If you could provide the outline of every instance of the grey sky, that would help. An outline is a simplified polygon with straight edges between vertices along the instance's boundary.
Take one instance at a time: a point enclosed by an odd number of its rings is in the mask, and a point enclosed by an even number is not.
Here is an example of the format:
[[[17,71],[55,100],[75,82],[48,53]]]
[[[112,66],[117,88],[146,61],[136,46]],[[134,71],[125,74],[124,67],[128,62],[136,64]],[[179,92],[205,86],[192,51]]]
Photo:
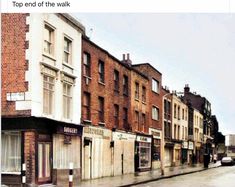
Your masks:
[[[118,58],[121,59],[123,53],[130,53],[131,58],[133,63],[139,63],[146,62],[150,63],[162,73],[163,85],[168,86],[172,90],[182,91],[186,83],[189,84],[191,91],[196,92],[201,95],[206,97],[212,104],[212,113],[216,115],[219,122],[220,129],[224,134],[231,133],[235,133],[235,103],[234,99],[235,91],[235,56],[235,14],[162,14],[158,13],[154,14],[147,13],[113,14],[104,13],[96,14],[74,14],[86,27],[87,34],[92,40]],[[89,32],[91,27],[94,32]]]

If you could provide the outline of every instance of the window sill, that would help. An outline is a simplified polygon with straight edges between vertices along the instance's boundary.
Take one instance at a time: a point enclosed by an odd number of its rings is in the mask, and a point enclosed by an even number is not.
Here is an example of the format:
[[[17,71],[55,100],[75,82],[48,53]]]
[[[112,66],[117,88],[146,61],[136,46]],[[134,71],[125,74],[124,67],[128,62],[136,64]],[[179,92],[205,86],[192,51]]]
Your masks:
[[[160,95],[159,91],[157,92],[153,90],[152,91],[152,92],[158,95]]]
[[[43,54],[43,56],[48,58],[54,61],[56,61],[56,58],[48,53],[43,52],[42,56]]]
[[[148,104],[144,101],[142,101],[142,104],[146,105]]]
[[[14,175],[21,175],[21,172],[1,172],[1,174]]]
[[[67,67],[73,70],[75,68],[72,66],[73,65],[66,62],[63,62],[62,64]]]
[[[104,127],[105,125],[105,123],[103,122],[98,122],[99,125]]]
[[[88,123],[91,124],[93,122],[90,120],[83,120],[84,123]]]
[[[127,93],[123,93],[124,96],[128,97],[128,94]]]
[[[137,98],[135,98],[135,101],[139,102],[139,99]]]
[[[100,81],[98,81],[98,83],[104,86],[105,86],[105,83],[104,83]]]
[[[92,80],[92,78],[91,77],[84,74],[83,77],[88,78],[86,79]]]
[[[159,121],[161,120],[157,119],[153,119],[152,117],[152,120],[160,122]]]

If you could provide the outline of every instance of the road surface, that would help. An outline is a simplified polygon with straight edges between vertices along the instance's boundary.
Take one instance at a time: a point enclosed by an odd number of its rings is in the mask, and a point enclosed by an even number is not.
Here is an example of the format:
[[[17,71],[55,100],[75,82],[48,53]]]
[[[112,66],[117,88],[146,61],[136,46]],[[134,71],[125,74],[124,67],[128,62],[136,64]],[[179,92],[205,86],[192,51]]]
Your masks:
[[[166,179],[164,179],[153,182],[138,185],[134,185],[132,186],[139,187],[235,187],[235,166],[221,166],[221,167],[210,169],[204,171],[198,172],[191,174],[184,175]]]

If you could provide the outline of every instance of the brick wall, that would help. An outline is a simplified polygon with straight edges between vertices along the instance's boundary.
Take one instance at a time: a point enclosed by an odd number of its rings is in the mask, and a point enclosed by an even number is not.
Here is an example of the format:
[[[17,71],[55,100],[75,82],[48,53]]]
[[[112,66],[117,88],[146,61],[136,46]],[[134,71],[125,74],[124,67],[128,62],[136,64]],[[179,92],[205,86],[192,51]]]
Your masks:
[[[36,140],[36,136],[35,132],[31,132],[29,131],[24,133],[24,160],[26,164],[26,183],[34,184],[35,182],[35,178],[36,176],[35,171],[36,167],[35,162],[36,156],[35,152],[36,144],[35,146]]]
[[[27,14],[10,14],[2,14],[2,21],[1,25],[2,31],[2,54],[1,52],[2,58],[2,65],[1,63],[2,71],[2,78],[1,76],[2,82],[2,98],[1,102],[2,106],[2,116],[15,115],[30,115],[30,110],[24,111],[15,111],[15,101],[6,101],[6,93],[22,92],[26,92],[28,89],[28,84],[25,80],[25,71],[27,70],[28,66],[27,62],[25,58],[25,51],[28,47],[28,43],[26,40],[26,33],[30,27],[26,23]]]
[[[149,100],[149,114],[150,114],[148,118],[149,127],[155,128],[160,130],[162,125],[162,97],[163,95],[161,90],[162,80],[161,73],[156,70],[150,65],[146,63],[147,64],[139,64],[134,66],[135,70],[136,69],[145,75],[149,78],[148,88],[149,90],[148,94]],[[151,113],[153,105],[158,107],[159,109],[159,120],[153,120],[152,117],[152,113]],[[153,78],[159,82],[159,93],[156,93],[152,91],[152,80]]]
[[[117,104],[119,107],[119,124],[118,129],[123,129],[123,106],[129,109],[130,103],[130,71],[127,67],[123,65],[116,59],[109,54],[109,53],[87,39],[83,38],[82,45],[82,51],[90,54],[91,60],[91,79],[88,80],[89,84],[86,84],[86,77],[82,75],[82,98],[84,91],[90,93],[91,99],[91,125],[99,125],[98,112],[99,107],[98,104],[98,96],[104,97],[104,106],[105,110],[104,115],[105,127],[110,129],[114,127],[114,104]],[[98,65],[99,59],[103,61],[105,65],[105,84],[98,83]],[[128,76],[128,84],[129,91],[128,89],[129,97],[123,95],[123,75]],[[119,71],[119,92],[114,91],[114,70]],[[84,107],[82,107],[82,116],[82,121],[84,121]],[[130,117],[130,111],[128,111],[129,115]],[[82,100],[82,106],[84,101]]]

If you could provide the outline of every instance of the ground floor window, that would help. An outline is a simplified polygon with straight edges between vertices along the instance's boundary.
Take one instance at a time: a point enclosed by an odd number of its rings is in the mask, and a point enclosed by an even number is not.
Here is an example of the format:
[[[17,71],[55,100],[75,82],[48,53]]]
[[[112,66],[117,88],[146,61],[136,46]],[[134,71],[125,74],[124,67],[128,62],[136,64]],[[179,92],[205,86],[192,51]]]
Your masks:
[[[80,168],[80,137],[78,136],[70,136],[71,140],[70,142],[64,140],[66,139],[65,135],[64,135],[57,134],[53,136],[53,167],[57,169],[68,169],[69,167],[69,163],[72,162],[75,169],[76,168]]]
[[[139,166],[140,170],[142,168],[146,168],[150,167],[151,163],[151,145],[150,143],[140,142],[139,143]]]
[[[20,172],[21,170],[21,133],[19,132],[2,132],[1,143],[1,171],[4,172]]]
[[[153,153],[152,159],[155,161],[159,161],[160,159],[160,146],[161,140],[159,139],[153,139],[153,151],[152,155]]]

